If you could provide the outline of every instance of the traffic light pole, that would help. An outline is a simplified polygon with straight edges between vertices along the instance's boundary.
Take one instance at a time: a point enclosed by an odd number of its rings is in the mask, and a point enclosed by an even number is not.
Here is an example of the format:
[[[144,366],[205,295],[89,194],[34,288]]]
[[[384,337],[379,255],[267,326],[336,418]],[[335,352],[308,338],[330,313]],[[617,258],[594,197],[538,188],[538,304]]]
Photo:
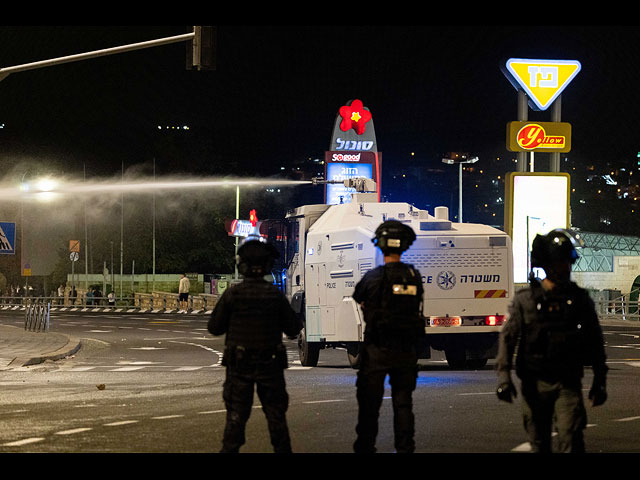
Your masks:
[[[201,27],[194,27],[194,31],[185,34],[121,46],[72,55],[14,66],[10,67],[0,68],[0,81],[7,77],[9,74],[66,63],[78,61],[104,56],[158,46],[192,40],[196,37],[196,29]]]

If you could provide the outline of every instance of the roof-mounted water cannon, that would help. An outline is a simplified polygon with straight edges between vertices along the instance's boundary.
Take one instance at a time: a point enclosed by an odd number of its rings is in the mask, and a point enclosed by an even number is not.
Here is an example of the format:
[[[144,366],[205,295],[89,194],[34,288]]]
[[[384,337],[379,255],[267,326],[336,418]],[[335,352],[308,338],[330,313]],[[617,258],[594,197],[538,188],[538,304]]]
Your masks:
[[[321,177],[315,177],[311,179],[313,185],[330,184],[343,184],[345,188],[354,188],[359,193],[377,193],[377,184],[373,179],[362,177],[358,177],[341,180],[326,180]]]

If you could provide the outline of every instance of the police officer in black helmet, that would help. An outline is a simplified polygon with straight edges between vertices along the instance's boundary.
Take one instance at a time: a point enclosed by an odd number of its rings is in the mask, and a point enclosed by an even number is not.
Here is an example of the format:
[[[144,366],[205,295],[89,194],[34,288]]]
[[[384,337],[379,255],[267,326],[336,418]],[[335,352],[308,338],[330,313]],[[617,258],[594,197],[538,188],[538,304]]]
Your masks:
[[[401,262],[401,256],[415,240],[415,234],[409,226],[395,220],[384,221],[377,229],[373,243],[383,252],[385,264],[366,273],[356,286],[353,295],[354,300],[361,305],[365,320],[364,347],[356,382],[359,410],[354,449],[355,453],[374,453],[378,426],[378,417],[383,397],[385,377],[389,375],[393,404],[395,446],[397,453],[411,453],[415,450],[414,433],[414,417],[412,409],[412,394],[416,387],[418,350],[421,341],[425,335],[425,326],[421,311],[423,292],[420,272],[412,266]]]
[[[244,278],[242,282],[226,290],[217,303],[208,324],[208,331],[214,335],[226,334],[223,362],[226,367],[226,378],[223,389],[223,397],[227,411],[227,415],[221,452],[236,453],[245,442],[245,427],[251,412],[255,386],[267,420],[272,444],[276,453],[291,453],[291,443],[285,413],[288,407],[288,398],[283,370],[288,367],[285,348],[282,342],[283,333],[290,338],[296,337],[302,326],[286,298],[276,287],[264,280],[264,276],[269,274],[274,260],[279,255],[275,247],[256,238],[249,237],[238,250],[238,269]]]
[[[593,302],[586,291],[570,280],[571,267],[578,257],[576,247],[582,246],[581,239],[571,231],[556,229],[544,236],[536,235],[532,246],[531,267],[544,269],[547,277],[540,281],[530,274],[530,286],[517,292],[509,310],[509,318],[501,330],[497,363],[498,385],[497,394],[499,399],[510,403],[517,394],[510,373],[514,352],[517,346],[516,372],[521,381],[524,424],[533,452],[551,453],[553,421],[558,434],[558,452],[585,452],[583,430],[586,425],[586,414],[582,394],[582,380],[585,364],[593,368],[593,383],[588,395],[593,407],[606,402],[606,358],[602,333]]]

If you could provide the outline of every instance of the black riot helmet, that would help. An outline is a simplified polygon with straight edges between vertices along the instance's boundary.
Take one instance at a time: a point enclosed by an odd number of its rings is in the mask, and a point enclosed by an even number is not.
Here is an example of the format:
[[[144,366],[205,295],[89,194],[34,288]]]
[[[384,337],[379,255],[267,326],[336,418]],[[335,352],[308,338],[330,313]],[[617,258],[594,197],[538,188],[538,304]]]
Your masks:
[[[580,236],[571,230],[561,229],[555,229],[544,235],[536,235],[532,244],[531,257],[531,266],[534,268],[543,268],[548,267],[551,263],[559,261],[565,261],[573,264],[578,258],[577,248],[583,247],[584,243]]]
[[[416,235],[411,227],[396,220],[387,220],[378,226],[375,232],[375,236],[372,241],[385,255],[392,253],[401,254],[409,248],[411,244],[415,241]]]
[[[273,265],[275,259],[279,258],[279,253],[274,246],[265,242],[261,237],[255,236],[250,236],[242,243],[238,250],[237,261],[238,269],[239,273],[246,277],[261,277],[269,274]]]

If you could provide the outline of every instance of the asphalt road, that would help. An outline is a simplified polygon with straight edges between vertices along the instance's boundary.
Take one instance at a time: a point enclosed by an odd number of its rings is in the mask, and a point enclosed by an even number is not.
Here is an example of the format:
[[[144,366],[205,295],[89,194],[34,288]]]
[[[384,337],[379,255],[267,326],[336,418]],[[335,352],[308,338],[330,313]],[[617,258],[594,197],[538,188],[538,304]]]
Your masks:
[[[220,366],[223,338],[211,336],[206,330],[206,317],[167,315],[54,315],[51,319],[51,330],[81,337],[84,346],[71,358],[0,372],[0,452],[67,452],[206,453],[219,451],[225,416],[221,393],[225,368]],[[417,453],[495,453],[526,452],[528,448],[522,426],[519,401],[511,405],[499,402],[494,394],[496,379],[492,361],[482,370],[450,370],[439,351],[431,359],[422,361],[414,402]],[[318,368],[300,367],[294,342],[288,342],[290,366],[286,373],[290,404],[288,419],[295,453],[351,453],[358,407],[355,398],[356,371],[349,366],[346,353],[341,350],[322,350]],[[587,407],[589,417],[586,438],[588,452],[640,452],[640,381],[640,325],[617,326],[604,324],[610,370],[608,378],[609,401],[600,408]],[[241,452],[254,453],[271,452],[266,423],[257,401],[247,428],[247,442]],[[387,395],[381,411],[378,451],[393,452],[393,432],[390,399]],[[0,323],[20,325],[20,315],[0,315]],[[592,378],[588,370],[584,382],[585,396]]]

